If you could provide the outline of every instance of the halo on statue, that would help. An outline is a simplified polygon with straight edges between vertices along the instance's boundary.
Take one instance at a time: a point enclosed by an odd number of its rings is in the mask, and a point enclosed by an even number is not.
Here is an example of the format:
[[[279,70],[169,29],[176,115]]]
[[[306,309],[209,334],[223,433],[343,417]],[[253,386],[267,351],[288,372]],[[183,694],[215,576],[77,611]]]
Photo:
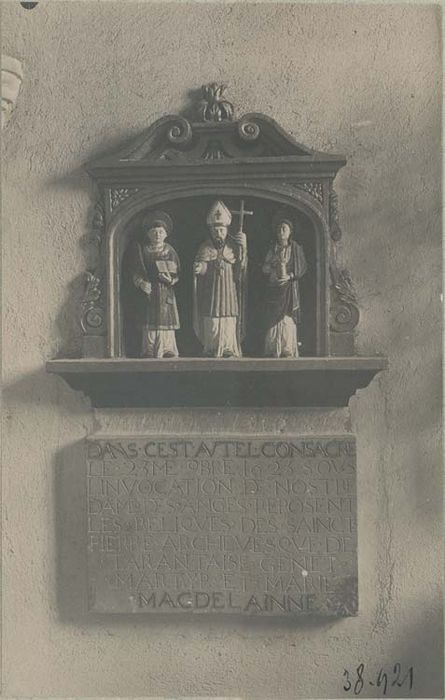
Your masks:
[[[167,236],[170,236],[173,230],[173,222],[171,217],[165,212],[161,210],[154,210],[146,213],[142,220],[142,227],[144,231],[157,226],[162,226],[166,230]]]

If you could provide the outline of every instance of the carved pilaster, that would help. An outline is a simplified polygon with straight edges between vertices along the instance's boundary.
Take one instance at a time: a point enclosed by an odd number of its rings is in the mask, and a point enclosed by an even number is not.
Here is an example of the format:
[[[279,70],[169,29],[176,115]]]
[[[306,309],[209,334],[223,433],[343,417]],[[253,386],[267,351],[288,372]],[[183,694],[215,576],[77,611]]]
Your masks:
[[[331,252],[330,275],[331,279],[330,296],[330,314],[331,352],[335,355],[350,355],[354,353],[354,333],[360,318],[360,314],[356,296],[349,271],[345,269],[339,269],[336,260],[336,244],[342,236],[338,213],[338,197],[331,183],[329,191],[329,224],[331,240]]]
[[[82,305],[83,311],[81,319],[81,325],[84,333],[88,335],[103,335],[105,332],[105,311],[103,303],[103,278],[92,272],[86,271],[86,283],[84,295],[82,301]]]
[[[335,272],[335,278],[331,286],[332,295],[331,302],[330,329],[336,332],[350,332],[354,330],[359,321],[359,310],[350,275],[347,270],[341,270]]]
[[[98,254],[98,263],[95,269],[86,272],[86,278],[85,289],[81,304],[82,311],[80,321],[83,333],[83,357],[105,357],[106,316],[105,291],[105,274],[104,261],[102,253],[105,224],[103,203],[99,200],[95,206],[90,235],[91,242],[96,246]]]
[[[330,234],[333,241],[337,242],[341,239],[342,235],[341,226],[340,228],[338,213],[338,197],[333,187],[331,187],[329,201],[329,208],[330,230]]]
[[[331,351],[333,355],[352,355],[354,352],[354,332],[360,317],[360,313],[350,274],[347,270],[337,270],[335,263],[331,263],[330,270],[331,279],[330,296],[330,320],[331,342]]]

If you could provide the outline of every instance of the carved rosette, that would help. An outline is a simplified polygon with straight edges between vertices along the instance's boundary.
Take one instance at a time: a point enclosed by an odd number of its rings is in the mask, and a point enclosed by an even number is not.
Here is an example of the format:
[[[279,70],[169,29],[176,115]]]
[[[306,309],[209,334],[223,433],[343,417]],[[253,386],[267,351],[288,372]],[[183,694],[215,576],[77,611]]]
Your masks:
[[[104,299],[104,286],[103,261],[101,256],[105,226],[105,215],[103,203],[99,200],[95,206],[90,235],[91,241],[98,249],[99,262],[95,271],[86,271],[85,289],[81,304],[82,312],[80,321],[82,329],[85,335],[104,335],[106,332],[106,313]]]
[[[359,321],[360,314],[350,275],[347,270],[336,271],[334,276],[331,267],[331,276],[333,280],[331,287],[330,328],[333,332],[353,332]]]
[[[112,211],[120,205],[121,203],[134,194],[138,192],[138,188],[115,188],[109,190],[110,202],[110,210]]]
[[[187,119],[180,117],[178,117],[174,123],[170,127],[167,132],[167,137],[168,141],[176,146],[187,145],[192,139],[193,134],[191,125]]]
[[[249,143],[252,143],[258,140],[261,132],[259,125],[255,122],[250,119],[242,118],[237,122],[237,130],[238,134],[242,141]]]

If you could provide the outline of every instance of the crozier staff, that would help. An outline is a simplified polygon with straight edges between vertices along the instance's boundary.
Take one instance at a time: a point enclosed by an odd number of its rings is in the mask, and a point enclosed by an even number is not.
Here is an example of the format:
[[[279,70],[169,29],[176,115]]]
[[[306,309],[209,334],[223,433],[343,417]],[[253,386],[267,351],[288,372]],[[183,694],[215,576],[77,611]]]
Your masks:
[[[132,277],[134,284],[144,296],[144,316],[142,327],[141,357],[166,358],[178,356],[175,333],[180,326],[174,287],[179,280],[180,265],[176,250],[165,240],[173,231],[173,224],[169,215],[162,211],[155,211],[148,214],[143,221],[144,239],[142,243],[134,243]]]
[[[307,272],[307,264],[303,249],[292,237],[294,226],[291,220],[279,214],[274,220],[273,226],[274,240],[272,247],[268,251],[263,267],[263,271],[267,278],[265,312],[266,327],[265,348],[265,356],[272,357],[298,357],[297,324],[300,319],[300,300],[299,279]]]
[[[222,201],[217,201],[211,208],[207,217],[210,235],[199,248],[194,261],[193,322],[195,333],[202,344],[204,355],[214,357],[241,357],[241,341],[244,336],[245,285],[247,264],[247,244],[245,235],[241,229],[233,236],[228,236],[228,228],[232,220],[231,212]]]

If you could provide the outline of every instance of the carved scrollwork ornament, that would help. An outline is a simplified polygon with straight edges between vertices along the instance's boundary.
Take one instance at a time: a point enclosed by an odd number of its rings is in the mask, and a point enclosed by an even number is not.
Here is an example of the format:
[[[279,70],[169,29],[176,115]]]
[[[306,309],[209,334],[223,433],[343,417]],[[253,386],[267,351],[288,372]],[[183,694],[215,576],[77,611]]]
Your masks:
[[[137,188],[116,188],[110,190],[110,206],[111,212],[122,203],[126,199],[139,191]]]
[[[95,205],[92,219],[91,230],[91,238],[93,242],[98,246],[101,244],[103,236],[105,224],[105,211],[104,206],[101,200],[98,200]]]
[[[336,332],[352,332],[357,325],[359,320],[359,311],[356,306],[348,302],[336,302],[331,309],[331,316],[330,329]]]
[[[102,279],[98,274],[88,271],[86,273],[86,284],[84,294],[82,301],[82,306],[83,312],[80,320],[82,329],[85,334],[101,335],[105,333],[105,309],[103,303],[103,290]]]
[[[352,284],[352,280],[347,270],[343,270],[336,273],[335,279],[331,287],[330,327],[333,332],[352,332],[359,323],[360,314]]]
[[[298,188],[303,190],[319,201],[321,204],[323,201],[323,186],[321,182],[305,181],[307,182],[302,182],[297,184]]]
[[[338,215],[338,196],[334,189],[331,188],[329,204],[330,228],[330,234],[333,241],[337,242],[341,239],[342,235],[341,227],[340,227]]]
[[[188,120],[182,117],[178,117],[173,125],[168,129],[167,133],[167,137],[170,142],[175,145],[186,145],[191,141],[192,137],[192,129],[191,125]]]
[[[250,143],[257,141],[260,135],[260,129],[259,125],[255,122],[249,119],[241,119],[237,125],[237,129],[239,137],[244,141]]]
[[[81,320],[83,331],[87,333],[93,330],[96,330],[102,326],[104,320],[103,315],[98,309],[93,307],[87,310]]]

